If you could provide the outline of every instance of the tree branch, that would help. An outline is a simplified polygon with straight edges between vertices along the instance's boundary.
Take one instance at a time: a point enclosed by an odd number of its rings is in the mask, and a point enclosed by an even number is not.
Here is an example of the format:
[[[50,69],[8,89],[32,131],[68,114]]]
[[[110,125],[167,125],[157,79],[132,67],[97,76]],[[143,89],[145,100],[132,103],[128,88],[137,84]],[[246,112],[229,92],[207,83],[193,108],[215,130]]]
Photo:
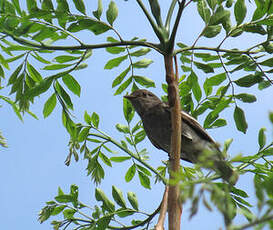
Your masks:
[[[257,51],[253,51],[251,52],[247,50],[239,50],[229,49],[225,49],[209,47],[196,47],[190,46],[192,47],[187,47],[180,49],[174,51],[174,55],[187,51],[194,50],[206,50],[218,52],[234,53],[241,54],[255,54],[259,52]]]
[[[260,219],[257,219],[249,223],[235,229],[242,230],[243,230],[254,226],[258,224],[266,222],[270,220],[273,220],[273,215],[269,216],[267,216]]]
[[[21,38],[12,36],[13,35],[9,35],[13,40],[23,45],[25,45],[43,50],[75,50],[94,49],[105,48],[109,47],[122,46],[132,45],[148,47],[153,49],[163,54],[163,51],[160,49],[158,44],[140,41],[125,41],[109,43],[104,43],[92,45],[87,44],[72,46],[50,46],[43,44],[38,44]]]
[[[181,113],[179,93],[178,87],[178,83],[175,76],[173,68],[173,61],[171,53],[170,55],[165,55],[164,58],[166,74],[166,80],[168,84],[168,98],[169,104],[171,108],[172,134],[171,139],[171,146],[169,160],[170,158],[170,181],[175,180],[175,175],[179,173],[180,167],[181,138]],[[171,184],[169,188],[168,201],[168,217],[169,229],[176,230],[180,229],[181,216],[182,210],[180,206],[179,195],[179,184]]]
[[[160,214],[158,220],[158,221],[155,227],[155,230],[164,230],[164,223],[166,215],[168,204],[168,197],[169,187],[167,186],[166,185],[165,190],[161,204],[160,210]]]

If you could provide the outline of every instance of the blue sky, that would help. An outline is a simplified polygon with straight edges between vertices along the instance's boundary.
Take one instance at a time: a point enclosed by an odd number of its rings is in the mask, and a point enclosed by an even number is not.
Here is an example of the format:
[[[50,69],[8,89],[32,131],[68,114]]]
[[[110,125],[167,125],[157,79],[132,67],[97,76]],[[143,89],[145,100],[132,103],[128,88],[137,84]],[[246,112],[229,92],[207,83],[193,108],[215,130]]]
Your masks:
[[[78,184],[80,200],[92,206],[97,204],[94,197],[95,186],[87,176],[85,170],[87,162],[80,158],[78,163],[73,162],[69,167],[65,166],[64,161],[68,152],[69,137],[61,123],[61,112],[60,104],[48,118],[43,119],[42,114],[43,104],[51,94],[51,90],[36,99],[31,109],[41,119],[35,120],[27,114],[24,118],[24,123],[19,120],[8,105],[4,104],[0,109],[0,130],[7,139],[8,149],[1,149],[0,171],[2,184],[0,192],[2,228],[11,230],[20,229],[50,229],[49,221],[41,225],[37,221],[38,213],[46,201],[52,200],[56,194],[59,185],[67,193],[71,184]],[[73,113],[78,121],[83,121],[83,115],[85,110],[90,113],[94,111],[100,115],[100,128],[114,137],[118,140],[122,137],[115,128],[116,123],[125,123],[122,113],[122,95],[113,96],[115,89],[111,88],[112,81],[123,69],[119,68],[108,71],[103,68],[108,59],[116,57],[101,50],[94,50],[92,57],[86,61],[89,68],[72,73],[82,86],[81,98],[72,97],[75,109]],[[260,92],[254,86],[250,93],[257,93],[258,102],[251,104],[239,104],[246,111],[249,127],[246,135],[239,133],[236,129],[232,117],[233,108],[229,109],[222,115],[229,122],[227,127],[208,131],[220,143],[229,138],[234,138],[234,142],[231,146],[230,152],[233,156],[240,153],[249,154],[255,154],[258,148],[257,139],[259,127],[267,127],[268,140],[272,138],[272,129],[268,121],[268,112],[271,108],[273,94],[271,88]],[[140,207],[149,213],[160,203],[164,188],[162,184],[157,184],[151,191],[140,187],[136,178],[130,183],[125,182],[124,177],[128,164],[123,167],[114,163],[112,168],[106,168],[106,178],[100,186],[110,197],[112,184],[122,189],[125,195],[128,191],[135,191],[139,200]],[[123,38],[128,40],[135,36],[144,37],[151,42],[156,40],[142,14],[134,1],[117,1],[119,8],[119,17],[115,23]],[[191,45],[202,25],[194,6],[185,11],[181,22],[177,40]],[[201,209],[196,217],[189,221],[189,206],[185,204],[182,219],[183,229],[198,229],[201,223],[209,229],[218,229],[223,223],[221,217]],[[146,71],[138,70],[137,74],[141,74],[151,78],[156,82],[157,89],[150,89],[158,95],[162,95],[161,84],[164,80],[163,58],[154,52],[150,52],[147,56],[155,61]],[[154,148],[146,139],[144,145],[148,149],[151,159],[150,163],[155,167],[159,165],[161,160],[167,160],[166,154]],[[238,183],[238,188],[247,189],[252,196],[253,188],[249,177],[242,177]],[[97,43],[105,40],[105,36],[97,39],[92,33],[80,33],[80,37],[89,43]],[[245,47],[246,43],[243,39],[239,41],[233,40],[227,45],[231,47]],[[93,11],[97,4],[87,3],[93,9],[87,8],[89,12]],[[257,39],[250,35],[248,39],[249,44]],[[210,45],[207,40],[203,40],[200,44]],[[104,8],[109,4],[104,0]],[[201,81],[207,76],[199,76]],[[200,117],[201,124],[205,117]],[[237,219],[238,224],[244,219]],[[107,36],[114,36],[110,32]],[[138,121],[137,115],[134,122]]]

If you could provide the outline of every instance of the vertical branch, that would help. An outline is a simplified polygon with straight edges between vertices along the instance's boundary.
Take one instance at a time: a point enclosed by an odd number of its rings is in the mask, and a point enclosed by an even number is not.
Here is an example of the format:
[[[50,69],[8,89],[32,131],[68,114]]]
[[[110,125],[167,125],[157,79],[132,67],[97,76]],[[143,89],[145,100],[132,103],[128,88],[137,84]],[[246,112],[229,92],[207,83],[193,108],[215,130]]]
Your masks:
[[[169,104],[171,108],[172,132],[171,140],[170,161],[170,181],[174,181],[175,177],[179,172],[180,168],[180,163],[181,141],[181,111],[180,104],[178,87],[178,83],[174,73],[173,64],[173,60],[171,55],[165,55],[164,58],[166,73],[166,80],[168,84],[168,98]],[[168,215],[169,229],[175,230],[179,230],[180,226],[182,210],[179,199],[179,184],[171,184],[169,188],[168,203]]]

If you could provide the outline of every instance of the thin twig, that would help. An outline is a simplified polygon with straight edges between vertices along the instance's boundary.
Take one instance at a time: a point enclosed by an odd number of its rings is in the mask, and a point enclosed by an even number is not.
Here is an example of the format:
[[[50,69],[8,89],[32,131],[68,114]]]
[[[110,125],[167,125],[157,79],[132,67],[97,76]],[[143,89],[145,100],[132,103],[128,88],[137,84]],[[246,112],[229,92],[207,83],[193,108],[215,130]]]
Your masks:
[[[255,226],[255,225],[263,223],[269,221],[269,220],[273,220],[273,215],[269,216],[259,219],[253,221],[238,228],[235,229],[242,230]]]
[[[234,86],[232,82],[232,80],[226,67],[224,63],[220,54],[219,53],[218,51],[217,54],[224,70],[225,71],[229,81],[230,86],[231,84],[232,90],[232,96],[234,96],[235,92]]]
[[[43,50],[76,50],[95,49],[111,47],[122,46],[131,45],[149,47],[163,54],[163,51],[160,49],[158,44],[140,41],[127,41],[108,43],[95,44],[93,45],[87,44],[83,45],[67,46],[50,46],[43,44],[39,44],[11,35],[9,35],[12,39],[19,43],[23,45],[25,45]]]
[[[273,80],[270,79],[265,73],[261,67],[256,61],[250,54],[247,54],[255,64],[262,73],[265,78],[269,81],[272,86],[273,84]]]
[[[167,186],[166,185],[165,190],[161,204],[160,211],[160,213],[157,224],[155,226],[155,230],[164,230],[164,223],[166,215],[168,204],[168,195],[169,187]]]
[[[190,47],[180,48],[182,49],[175,50],[173,55],[187,51],[196,50],[206,50],[218,52],[232,53],[239,54],[254,54],[258,53],[257,51],[253,51],[251,52],[247,50],[243,50],[227,49],[223,49],[211,47],[207,47],[199,46],[201,47],[195,46],[196,47],[191,46]]]

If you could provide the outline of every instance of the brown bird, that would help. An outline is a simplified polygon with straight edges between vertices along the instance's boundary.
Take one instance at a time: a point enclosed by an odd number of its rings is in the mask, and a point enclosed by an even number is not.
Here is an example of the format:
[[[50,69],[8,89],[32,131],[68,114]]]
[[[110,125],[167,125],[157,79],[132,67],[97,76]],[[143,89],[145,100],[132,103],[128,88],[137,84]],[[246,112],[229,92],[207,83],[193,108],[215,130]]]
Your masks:
[[[185,112],[181,111],[182,120],[181,155],[181,159],[194,163],[200,163],[205,167],[210,168],[216,171],[227,181],[233,184],[236,182],[237,178],[236,174],[224,159],[223,155],[215,142],[205,130],[198,122],[198,121]],[[142,120],[144,129],[149,139],[155,147],[164,151],[170,154],[171,138],[171,114],[169,105],[161,101],[158,97],[148,90],[141,89],[135,91],[131,94],[123,97],[129,100]]]

